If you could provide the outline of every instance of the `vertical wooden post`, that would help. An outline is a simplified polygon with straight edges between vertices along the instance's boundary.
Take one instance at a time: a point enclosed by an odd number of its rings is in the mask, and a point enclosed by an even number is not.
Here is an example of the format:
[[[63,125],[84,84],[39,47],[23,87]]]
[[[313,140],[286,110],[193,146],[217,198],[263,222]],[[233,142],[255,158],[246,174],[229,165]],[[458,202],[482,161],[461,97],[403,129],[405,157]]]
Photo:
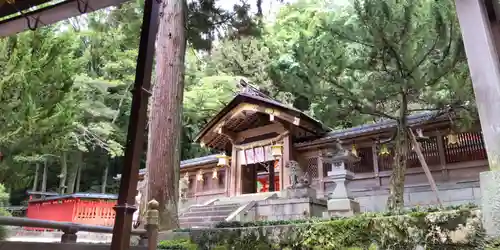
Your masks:
[[[198,172],[195,172],[194,185],[194,191],[193,196],[196,202],[197,202],[198,190],[199,190],[198,185],[199,182],[197,176],[198,178]]]
[[[319,196],[317,197],[323,197],[324,195],[324,182],[323,184],[324,178],[324,174],[323,161],[322,154],[321,151],[318,155],[317,161],[318,171],[318,186]]]
[[[500,107],[500,65],[498,53],[492,33],[491,24],[486,10],[484,1],[480,0],[455,0],[456,11],[459,22],[468,64],[473,86],[482,131],[488,158],[489,166],[491,170],[500,170],[500,117],[498,114],[498,107]]]
[[[151,82],[152,67],[154,59],[155,44],[158,27],[158,23],[159,11],[163,4],[159,1],[149,0],[145,0],[139,47],[134,86],[132,97],[131,108],[126,143],[124,159],[124,163],[117,204],[115,207],[116,214],[113,231],[111,250],[126,250],[130,249],[130,234],[132,227],[132,218],[133,214],[137,208],[134,206],[139,172],[139,167],[144,147],[144,132],[146,129],[148,98]]]
[[[449,178],[448,172],[446,164],[445,152],[443,140],[443,137],[441,133],[438,133],[436,139],[437,139],[438,155],[440,163],[440,165],[442,173],[443,180],[447,181]]]
[[[382,185],[380,175],[379,177],[379,172],[378,159],[377,148],[375,143],[372,144],[372,150],[373,166],[374,176],[378,187]]]
[[[274,165],[272,162],[267,164],[269,164],[269,177],[268,175],[269,183],[269,192],[273,192],[275,191],[275,187],[274,183],[275,177]]]
[[[159,214],[159,203],[155,200],[151,200],[148,204],[148,208],[146,218],[146,223],[145,227],[147,231],[147,238],[148,244],[147,249],[150,250],[157,250],[158,236]]]
[[[292,161],[292,146],[291,137],[292,136],[288,135],[284,137],[283,142],[283,154],[281,164],[282,181],[280,181],[282,185],[279,190],[284,190],[289,187],[291,183],[289,171],[290,171],[286,166],[291,159]]]
[[[409,129],[409,133],[411,141],[414,147],[414,149],[416,153],[424,171],[426,175],[430,185],[436,197],[438,203],[440,207],[443,207],[442,203],[439,197],[438,190],[431,172],[425,160],[425,158],[421,150],[420,144],[417,141],[412,129]]]
[[[229,172],[230,175],[229,180],[230,178],[228,185],[229,192],[229,196],[234,196],[236,195],[237,177],[237,173],[238,155],[239,151],[238,151],[234,145],[233,145],[232,149],[231,162]]]

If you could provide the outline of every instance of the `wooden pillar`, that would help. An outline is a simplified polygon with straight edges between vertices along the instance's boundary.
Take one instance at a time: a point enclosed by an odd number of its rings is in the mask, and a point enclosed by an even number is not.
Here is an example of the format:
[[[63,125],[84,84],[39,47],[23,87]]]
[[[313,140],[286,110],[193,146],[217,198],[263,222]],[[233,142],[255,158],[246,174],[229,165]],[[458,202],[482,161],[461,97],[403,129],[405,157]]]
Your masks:
[[[269,163],[269,177],[268,175],[269,183],[269,192],[273,192],[275,191],[275,187],[274,183],[275,176],[274,165],[273,163]]]
[[[283,142],[283,153],[280,169],[281,167],[280,190],[284,190],[288,187],[289,187],[291,183],[289,171],[291,171],[286,166],[289,161],[293,159],[292,150],[292,144],[290,135],[288,135],[284,137]]]
[[[324,194],[324,173],[323,162],[322,153],[319,153],[318,156],[317,160],[318,172],[318,190],[319,196],[317,197],[322,197]]]
[[[195,172],[194,183],[195,181],[194,186],[194,191],[193,196],[195,200],[196,201],[197,201],[198,191],[198,184],[199,182],[197,176],[198,178],[198,172]]]
[[[484,1],[480,0],[455,0],[458,19],[459,21],[472,82],[482,130],[490,168],[492,170],[496,170],[500,169],[500,117],[498,114],[498,107],[500,107],[500,63],[491,29],[491,24],[484,5]]]
[[[378,161],[377,146],[375,142],[372,145],[372,150],[373,166],[374,176],[378,187],[382,185],[379,173],[380,172],[379,170]]]
[[[438,153],[443,180],[447,181],[448,180],[449,180],[448,170],[447,170],[445,154],[443,137],[441,133],[439,133],[436,138],[437,140]]]
[[[238,151],[234,145],[233,144],[231,159],[231,163],[229,173],[230,171],[229,184],[229,196],[234,196],[236,195],[237,181],[237,173],[238,155],[239,151]]]

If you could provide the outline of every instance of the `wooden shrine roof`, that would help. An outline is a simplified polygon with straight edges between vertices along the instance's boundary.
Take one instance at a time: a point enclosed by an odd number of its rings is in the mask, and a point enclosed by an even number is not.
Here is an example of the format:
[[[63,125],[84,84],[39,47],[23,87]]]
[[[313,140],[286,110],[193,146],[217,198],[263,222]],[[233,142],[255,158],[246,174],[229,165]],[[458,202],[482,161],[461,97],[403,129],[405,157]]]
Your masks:
[[[294,132],[296,136],[308,137],[312,136],[318,138],[332,130],[318,121],[299,110],[279,102],[264,94],[244,81],[240,82],[241,90],[222,110],[209,121],[194,140],[210,147],[222,150],[230,150],[231,141],[227,136],[215,131],[223,127],[231,133],[238,133],[243,131],[249,129],[272,124],[270,120],[270,116],[275,114],[276,119],[295,127]]]
[[[331,131],[323,137],[313,140],[306,141],[294,144],[298,147],[304,146],[312,144],[319,144],[337,140],[337,139],[341,139],[358,137],[363,135],[372,134],[378,134],[384,130],[391,129],[395,128],[397,124],[395,120],[383,120],[376,123],[370,124],[366,124],[350,128]],[[421,112],[423,113],[414,114],[407,117],[409,126],[417,126],[430,123],[448,121],[448,117],[443,115],[439,115],[435,112]]]
[[[0,37],[9,36],[29,29],[33,29],[52,24],[73,17],[83,14],[88,13],[111,6],[118,5],[129,0],[57,0],[0,0]]]

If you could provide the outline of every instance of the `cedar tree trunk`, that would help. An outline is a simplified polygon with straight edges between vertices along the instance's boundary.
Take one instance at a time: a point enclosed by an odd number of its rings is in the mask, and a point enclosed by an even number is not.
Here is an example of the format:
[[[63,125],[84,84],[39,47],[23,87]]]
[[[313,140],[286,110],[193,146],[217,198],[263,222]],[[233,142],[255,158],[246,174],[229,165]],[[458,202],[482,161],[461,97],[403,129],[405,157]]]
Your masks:
[[[163,0],[160,13],[158,36],[156,46],[156,81],[154,85],[150,111],[148,148],[147,152],[148,190],[149,199],[156,199],[160,204],[160,230],[167,230],[179,227],[177,210],[180,155],[180,145],[183,91],[184,85],[184,61],[186,45],[185,23],[186,15],[186,2],[178,0]]]
[[[40,167],[40,163],[37,162],[36,164],[36,168],[35,173],[33,184],[32,191],[35,192],[37,191],[38,183],[39,172]]]
[[[67,189],[67,193],[71,193],[70,194],[75,192],[75,185],[78,173],[79,167],[81,163],[81,151],[77,151],[72,154],[73,158],[72,163],[68,168],[68,172]]]
[[[59,176],[60,180],[59,187],[59,193],[63,194],[65,193],[67,176],[67,163],[66,154],[64,151],[61,156],[61,172]]]

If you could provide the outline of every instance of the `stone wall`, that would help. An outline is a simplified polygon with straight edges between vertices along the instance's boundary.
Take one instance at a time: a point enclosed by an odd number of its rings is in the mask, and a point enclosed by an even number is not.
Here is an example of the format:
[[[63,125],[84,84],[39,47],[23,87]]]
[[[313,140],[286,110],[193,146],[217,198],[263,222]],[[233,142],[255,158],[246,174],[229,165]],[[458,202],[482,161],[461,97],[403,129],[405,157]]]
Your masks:
[[[254,207],[252,212],[255,213],[255,220],[283,220],[302,219],[314,217],[321,217],[323,212],[327,209],[326,202],[327,201],[313,198],[293,198],[291,199],[282,198],[278,199],[270,199],[262,201],[257,202],[256,206]]]
[[[470,203],[480,204],[481,194],[479,181],[465,181],[463,182],[438,184],[438,191],[439,197],[444,206],[460,205]],[[376,211],[385,211],[386,203],[388,196],[388,187],[382,187],[380,188],[371,188],[351,190],[350,193],[360,204],[361,212]],[[434,194],[427,183],[426,184],[418,185],[407,186],[405,189],[405,205],[408,207],[423,206],[434,206],[438,204]]]

